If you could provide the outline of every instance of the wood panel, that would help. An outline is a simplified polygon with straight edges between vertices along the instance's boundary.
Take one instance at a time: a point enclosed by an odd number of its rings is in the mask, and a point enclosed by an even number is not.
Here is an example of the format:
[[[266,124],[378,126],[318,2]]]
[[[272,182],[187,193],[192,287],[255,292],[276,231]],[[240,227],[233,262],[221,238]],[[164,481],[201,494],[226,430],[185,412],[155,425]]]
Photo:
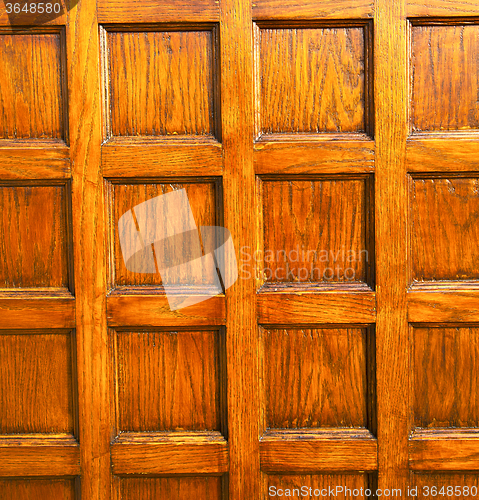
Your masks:
[[[75,482],[71,479],[60,479],[56,478],[42,479],[12,479],[0,480],[0,490],[2,493],[2,500],[43,500],[47,498],[54,500],[74,500],[77,498],[75,492]]]
[[[166,498],[173,500],[189,500],[192,498],[199,500],[222,500],[222,480],[218,477],[209,477],[180,477],[144,478],[120,478],[120,493],[122,500],[149,500],[153,498]]]
[[[479,68],[478,55],[479,25],[437,25],[433,26],[412,26],[412,100],[411,123],[413,132],[468,130],[479,128],[479,104],[477,98],[477,88],[479,84]]]
[[[431,328],[421,327],[413,328],[411,338],[413,358],[414,396],[414,422],[417,427],[479,427],[479,400],[477,396],[479,389],[479,371],[476,367],[476,361],[479,355],[479,332],[478,328],[457,326],[453,328]]]
[[[277,282],[365,282],[368,277],[368,265],[374,259],[370,254],[369,236],[371,229],[371,196],[370,187],[364,179],[322,179],[300,180],[296,179],[286,180],[265,180],[262,185],[262,200],[264,219],[264,263],[263,276],[266,281]]]
[[[258,73],[257,90],[260,103],[258,130],[259,135],[277,134],[365,132],[368,130],[367,65],[365,58],[365,35],[364,28],[358,27],[332,26],[286,27],[279,28],[261,24],[257,34],[257,57]]]
[[[441,17],[468,16],[479,15],[479,8],[477,2],[474,0],[407,0],[407,13],[408,17]]]
[[[413,281],[448,280],[470,280],[479,278],[479,251],[474,242],[479,238],[479,226],[477,222],[479,215],[479,180],[474,178],[432,178],[428,179],[413,179],[411,185],[411,269]]]
[[[215,119],[216,70],[214,66],[215,54],[215,35],[211,28],[194,31],[108,31],[106,35],[108,60],[110,120],[108,136],[164,136],[169,137],[188,136],[214,136],[216,132]]]
[[[224,382],[223,364],[224,360],[218,331],[210,330],[201,331],[153,331],[119,332],[115,333],[115,358],[116,378],[118,418],[118,431],[206,430],[221,430],[222,411],[225,403],[221,386]]]
[[[2,330],[0,336],[0,351],[2,355],[0,370],[3,389],[0,394],[0,434],[21,433],[44,433],[63,432],[73,434],[75,421],[74,408],[73,377],[72,340],[68,332],[40,333],[33,331],[14,331]]]
[[[478,478],[477,474],[454,472],[445,473],[441,472],[429,472],[427,473],[415,473],[411,474],[411,478],[413,485],[418,487],[417,499],[431,500],[438,497],[443,487],[444,496],[448,495],[448,487],[452,487],[454,498],[461,500],[465,500],[469,498],[477,496],[479,489]],[[432,486],[436,486],[436,492],[432,491]],[[472,490],[473,494],[471,494],[471,487],[476,489]],[[456,485],[458,488],[456,492]]]
[[[266,428],[356,427],[368,427],[368,386],[367,367],[370,363],[367,350],[366,330],[359,328],[331,328],[313,329],[309,328],[267,329],[261,328],[262,345],[263,371]]]
[[[60,32],[16,31],[0,29],[0,79],[2,83],[0,91],[0,139],[62,139],[66,138],[64,122],[64,105],[65,93],[63,75],[64,70],[62,51],[63,37]]]
[[[111,207],[112,256],[114,269],[113,286],[146,286],[161,285],[163,279],[170,285],[174,284],[168,271],[162,271],[163,278],[158,272],[149,274],[134,272],[127,269],[122,254],[118,224],[119,218],[131,210],[134,212],[135,206],[161,195],[184,189],[197,227],[218,225],[220,218],[218,207],[220,202],[219,187],[215,181],[195,182],[188,183],[187,180],[178,180],[170,179],[166,182],[148,182],[132,184],[119,184],[115,183],[111,185]],[[212,284],[217,273],[206,272],[200,275],[194,272],[198,269],[191,263],[186,262],[184,266],[185,270],[179,279],[178,285],[205,285]],[[166,224],[168,216],[173,218],[173,214],[159,213],[152,212],[148,217],[155,218],[148,221],[150,226],[153,220],[158,220],[158,224]],[[190,250],[185,248],[184,251],[186,255],[190,255]],[[129,235],[121,235],[127,239]],[[146,225],[146,219],[141,226]],[[185,226],[185,230],[190,228]]]
[[[65,185],[20,185],[0,185],[0,223],[4,237],[0,244],[0,288],[7,289],[54,287],[67,289],[69,285],[69,259],[70,231],[68,219],[68,195]]]

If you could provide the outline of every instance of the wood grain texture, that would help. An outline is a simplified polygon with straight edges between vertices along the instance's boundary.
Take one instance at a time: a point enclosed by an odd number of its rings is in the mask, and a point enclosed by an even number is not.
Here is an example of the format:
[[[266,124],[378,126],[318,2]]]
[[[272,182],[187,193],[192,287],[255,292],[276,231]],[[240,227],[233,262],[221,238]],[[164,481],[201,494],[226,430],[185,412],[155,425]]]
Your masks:
[[[219,18],[219,0],[176,0],[174,4],[168,1],[162,0],[143,0],[140,2],[137,0],[100,0],[98,3],[98,18],[100,23],[147,23],[170,22],[217,22]]]
[[[325,323],[336,324],[341,323],[358,324],[373,323],[376,319],[376,298],[374,292],[364,292],[350,291],[352,292],[288,293],[267,292],[258,294],[257,298],[258,320],[261,324],[317,324]]]
[[[64,101],[62,50],[63,38],[59,32],[40,33],[36,30],[29,33],[0,30],[0,79],[2,83],[0,91],[0,139],[65,139],[64,114]]]
[[[354,27],[274,28],[260,25],[257,37],[257,57],[258,73],[257,92],[261,105],[257,132],[261,135],[273,134],[365,132],[367,128],[366,119],[367,110],[365,84],[365,51],[364,28]]]
[[[313,0],[300,1],[296,0],[255,0],[253,3],[253,17],[258,20],[279,19],[319,19],[323,18],[332,19],[348,19],[372,17],[374,8],[373,0],[350,0],[347,2],[339,2],[332,0],[324,0],[320,3]]]
[[[310,180],[265,180],[262,184],[262,193],[264,244],[264,263],[263,276],[266,281],[277,282],[365,282],[368,276],[368,264],[374,259],[370,253],[368,237],[371,231],[372,215],[370,186],[364,178],[346,179],[342,180],[331,178]]]
[[[223,162],[221,145],[217,143],[203,144],[185,144],[171,145],[152,143],[144,143],[140,144],[128,143],[119,140],[111,141],[102,147],[102,164],[104,176],[113,178],[140,177],[150,178],[157,177],[171,177],[179,175],[185,176],[221,176],[223,172]]]
[[[315,473],[322,471],[340,472],[349,471],[372,471],[377,469],[377,443],[374,437],[366,430],[357,429],[346,431],[333,429],[329,431],[316,431],[308,433],[302,430],[298,431],[270,431],[260,439],[261,471],[273,473],[284,472],[290,473],[307,472]]]
[[[406,292],[407,286],[407,200],[406,141],[408,133],[408,98],[409,94],[408,61],[408,26],[405,0],[376,0],[374,22],[374,76],[376,153],[375,162],[375,215],[376,267],[378,271],[376,278],[376,299],[377,303],[376,336],[378,444],[378,488],[400,488],[405,491],[409,480],[408,465],[408,395],[409,365]]]
[[[199,268],[190,262],[184,264],[184,273],[176,277],[177,283],[173,281],[168,270],[152,274],[131,272],[127,269],[121,250],[120,237],[128,238],[128,235],[119,235],[118,222],[121,216],[131,210],[135,211],[136,206],[146,201],[171,192],[184,189],[197,227],[219,225],[220,215],[219,210],[220,196],[218,183],[212,180],[201,182],[174,181],[174,178],[164,181],[130,184],[112,184],[110,189],[112,246],[112,260],[111,265],[114,269],[114,275],[111,279],[113,287],[124,286],[144,286],[161,285],[164,279],[169,285],[208,285],[213,283],[215,273],[207,272],[200,275],[195,271]],[[152,211],[147,217],[163,217],[157,222],[166,224],[164,219],[169,215],[163,212],[159,213]],[[188,221],[184,221],[185,229],[189,229]]]
[[[217,477],[200,476],[198,477],[173,477],[151,478],[130,478],[126,477],[120,479],[120,490],[121,498],[125,500],[148,500],[154,498],[162,498],[174,500],[188,500],[192,498],[199,500],[222,500],[222,483],[221,478]]]
[[[367,351],[366,330],[358,328],[329,328],[325,329],[291,328],[262,329],[261,333],[262,347],[264,396],[267,428],[357,427],[366,427],[368,423],[367,408],[367,367],[369,363]]]
[[[479,435],[476,429],[466,429],[462,430],[456,429],[447,430],[429,429],[415,431],[409,442],[410,466],[412,470],[436,471],[467,470],[477,469],[479,466],[479,456],[477,446]],[[461,485],[466,485],[468,481],[464,481]]]
[[[423,500],[433,500],[434,496],[429,488],[429,495],[424,487],[428,485],[430,489],[432,485],[437,486],[438,493],[444,485],[444,490],[447,495],[447,487],[452,486],[455,492],[455,486],[459,487],[458,493],[454,492],[454,498],[461,500],[466,500],[472,496],[470,488],[473,487],[479,488],[478,479],[477,474],[456,472],[442,472],[413,473],[411,476],[412,484],[418,487],[418,493],[420,493],[416,498]],[[468,490],[463,490],[464,487],[468,487]]]
[[[477,93],[479,82],[478,42],[479,38],[479,26],[474,25],[412,26],[412,59],[411,63],[412,95],[411,123],[413,132],[424,132],[448,130],[466,130],[479,128],[479,105]]]
[[[442,139],[436,138],[417,140],[418,139],[408,141],[407,150],[407,168],[409,172],[449,172],[453,171],[477,172],[479,169],[479,141],[469,136],[469,138],[456,138]]]
[[[80,452],[78,442],[71,436],[63,434],[42,435],[35,435],[21,434],[23,435],[0,436],[0,477],[10,477],[5,481],[0,480],[0,490],[3,496],[8,489],[7,484],[14,482],[11,478],[15,476],[38,477],[73,476],[80,475]],[[19,490],[17,496],[11,498],[37,498],[34,491],[31,491],[31,496],[22,497]],[[52,495],[47,498],[58,498]],[[41,484],[34,481],[33,484]],[[37,497],[41,500],[45,497]],[[63,499],[64,495],[59,497]]]
[[[413,355],[414,421],[416,427],[479,427],[479,368],[475,368],[479,353],[479,329],[471,327],[457,327],[451,328],[431,328],[419,327],[413,328],[411,335],[411,348]]]
[[[222,369],[219,332],[212,330],[197,331],[156,331],[116,332],[114,365],[116,370],[116,376],[118,419],[118,431],[211,430],[221,431],[222,403],[221,399]]]
[[[175,432],[173,433],[149,433],[145,434],[133,433],[123,433],[112,445],[112,466],[115,474],[186,474],[190,475],[203,474],[220,474],[228,471],[228,445],[224,438],[218,433],[212,432],[191,432],[185,433]]]
[[[315,145],[310,142],[260,142],[255,145],[254,161],[256,174],[270,175],[275,174],[290,175],[295,174],[299,175],[310,174],[374,173],[374,143],[370,141],[325,141]]]
[[[479,251],[474,242],[479,238],[479,179],[471,178],[437,178],[433,179],[413,179],[410,192],[411,206],[411,269],[413,281],[456,280],[470,280],[479,278]]]
[[[76,500],[75,489],[75,483],[73,479],[65,479],[51,478],[49,479],[10,479],[0,480],[0,490],[2,493],[2,500],[42,500],[48,498],[54,500]]]
[[[8,289],[49,287],[69,289],[69,247],[68,196],[65,185],[50,186],[46,185],[0,185],[0,225],[4,237],[0,242],[0,289]]]
[[[25,433],[50,433],[61,432],[73,434],[75,417],[74,410],[72,342],[71,335],[67,332],[40,333],[23,331],[19,333],[2,329],[0,337],[0,350],[1,354],[0,375],[3,388],[0,394],[0,434]]]
[[[215,35],[211,28],[197,31],[146,31],[142,32],[114,31],[107,32],[109,89],[109,99],[111,115],[108,135],[117,136],[169,136],[188,135],[215,136],[215,86],[214,51]]]
[[[407,17],[441,17],[468,16],[479,15],[479,6],[475,0],[408,0],[407,5]]]

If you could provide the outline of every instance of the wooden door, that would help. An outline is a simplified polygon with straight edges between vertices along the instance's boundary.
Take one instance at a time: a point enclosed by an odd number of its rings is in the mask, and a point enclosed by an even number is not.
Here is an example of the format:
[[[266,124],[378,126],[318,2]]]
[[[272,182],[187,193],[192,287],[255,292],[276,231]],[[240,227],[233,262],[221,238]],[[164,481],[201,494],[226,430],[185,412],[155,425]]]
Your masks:
[[[395,498],[476,497],[479,485],[479,250],[479,2],[474,0],[253,0],[71,0],[68,4],[0,3],[0,499],[245,500],[285,497],[322,498]],[[123,260],[119,219],[144,202],[179,190],[186,192],[197,227],[224,226],[231,232],[239,267],[236,283],[212,297],[205,278],[186,273],[177,284],[175,300],[206,299],[188,307],[171,308],[160,272],[133,272]]]

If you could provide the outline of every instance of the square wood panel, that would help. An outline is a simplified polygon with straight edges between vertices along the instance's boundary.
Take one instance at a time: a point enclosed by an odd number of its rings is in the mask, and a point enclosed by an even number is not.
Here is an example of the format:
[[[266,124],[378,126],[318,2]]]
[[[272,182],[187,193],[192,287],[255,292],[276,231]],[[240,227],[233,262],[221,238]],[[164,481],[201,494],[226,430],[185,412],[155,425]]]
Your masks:
[[[411,211],[410,218],[411,256],[410,260],[412,281],[473,280],[479,279],[479,248],[477,244],[479,237],[479,178],[412,178],[410,195]]]
[[[446,131],[465,131],[479,128],[479,24],[438,25],[412,25],[412,59],[411,64],[412,86],[412,130],[417,133]]]
[[[306,179],[293,178],[286,180],[264,179],[262,184],[263,236],[264,258],[263,277],[267,282],[304,283],[366,282],[372,284],[372,265],[374,260],[372,247],[373,193],[372,183],[367,178],[338,178]]]
[[[41,500],[52,499],[73,500],[77,499],[75,492],[75,481],[71,479],[49,478],[51,479],[29,479],[25,478],[19,479],[10,478],[6,479],[0,479],[0,495],[2,500]]]
[[[35,29],[25,30],[0,28],[0,121],[0,139],[30,139],[57,140],[66,138],[66,89],[64,59],[64,31],[57,29],[47,28],[43,30]]]
[[[0,391],[0,434],[37,433],[65,433],[74,434],[75,412],[75,386],[73,344],[71,332],[0,331],[0,379],[2,383],[2,391]]]
[[[369,132],[372,124],[369,115],[370,108],[369,61],[369,25],[319,24],[288,25],[273,23],[258,23],[256,32],[257,44],[257,93],[260,106],[258,113],[258,135],[282,134],[359,133]]]
[[[119,331],[113,334],[114,348],[113,360],[115,372],[117,396],[117,423],[118,431],[137,431],[200,430],[221,431],[225,397],[224,344],[221,332],[217,330],[183,331]]]
[[[66,184],[50,185],[39,182],[34,185],[0,185],[0,230],[3,236],[0,242],[0,289],[43,289],[48,288],[72,290],[71,255],[71,228],[69,220],[70,207],[69,195]]]
[[[206,25],[202,28],[160,28],[143,31],[133,28],[125,28],[120,31],[108,27],[105,35],[107,47],[106,53],[107,95],[108,102],[106,109],[109,127],[108,136],[146,136],[173,139],[183,136],[218,137],[218,104],[216,55],[216,30],[214,25]]]
[[[263,356],[263,370],[266,428],[360,427],[368,427],[372,401],[369,396],[372,392],[373,362],[369,357],[367,330],[360,328],[278,328],[270,329],[262,328],[261,333]]]

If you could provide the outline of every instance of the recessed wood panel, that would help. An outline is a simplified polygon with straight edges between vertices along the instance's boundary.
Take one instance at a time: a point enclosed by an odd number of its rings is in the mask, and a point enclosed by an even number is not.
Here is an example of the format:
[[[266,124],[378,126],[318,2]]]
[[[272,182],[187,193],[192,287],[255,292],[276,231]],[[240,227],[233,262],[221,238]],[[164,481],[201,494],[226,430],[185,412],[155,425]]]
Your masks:
[[[264,254],[264,263],[263,276],[266,281],[279,282],[360,282],[369,281],[368,264],[372,263],[373,257],[370,253],[369,236],[371,231],[370,222],[372,217],[370,188],[369,183],[361,179],[339,180],[326,179],[322,180],[289,180],[273,181],[267,180],[263,182]]]
[[[49,186],[45,185],[29,186],[0,185],[0,230],[3,237],[0,241],[0,288],[12,289],[21,288],[69,288],[69,234],[67,193],[64,185]]]
[[[201,477],[172,477],[150,478],[138,478],[134,477],[130,478],[120,477],[120,494],[121,500],[151,500],[155,499],[182,500],[222,500],[222,481],[221,477],[213,477],[203,476]]]
[[[225,381],[222,377],[222,343],[219,331],[205,330],[203,331],[154,331],[120,332],[116,333],[116,362],[118,427],[118,431],[208,430],[221,430],[221,417],[222,397]]]
[[[351,427],[366,427],[368,399],[367,352],[366,330],[357,328],[297,329],[262,329],[264,392],[267,428]]]
[[[39,333],[22,331],[19,335],[5,330],[0,332],[0,377],[2,389],[0,393],[0,434],[25,433],[74,433],[74,421],[72,340],[70,333]]]
[[[178,285],[205,285],[213,283],[217,276],[205,269],[201,275],[195,273],[196,267],[192,264],[184,263],[184,274],[175,278],[166,270],[162,270],[162,276],[159,272],[145,273],[134,272],[127,269],[122,255],[118,222],[121,217],[129,211],[135,212],[135,207],[144,202],[168,193],[184,189],[197,227],[219,225],[220,214],[219,205],[221,198],[219,194],[219,184],[215,181],[208,181],[196,183],[179,182],[173,179],[168,182],[153,182],[133,184],[111,184],[110,190],[111,202],[112,268],[114,275],[112,279],[112,286],[153,286],[162,284],[162,277],[171,286],[176,278]],[[165,218],[169,215],[162,214]],[[158,215],[152,213],[152,217]]]
[[[171,138],[188,135],[213,137],[216,133],[215,118],[216,79],[215,60],[215,37],[213,28],[194,31],[111,31],[107,33],[108,55],[110,130],[111,136],[165,136]]]
[[[268,498],[276,497],[293,498],[333,498],[342,499],[358,497],[356,498],[371,496],[364,494],[369,487],[369,474],[309,474],[307,475],[268,475]]]
[[[76,498],[75,491],[75,485],[74,480],[70,479],[0,479],[0,497],[4,500],[73,500]]]
[[[413,328],[412,337],[414,381],[414,422],[417,427],[479,427],[479,371],[478,367],[479,351],[479,329],[471,327],[439,328],[421,328]]]
[[[471,473],[434,473],[411,473],[411,487],[417,487],[417,499],[431,500],[439,498],[456,498],[460,500],[475,498],[479,495],[479,475]]]
[[[479,25],[436,25],[434,26],[412,26],[412,128],[414,132],[454,131],[475,129],[479,128],[479,102],[478,98],[479,76]]]
[[[277,27],[260,25],[258,35],[257,63],[259,67],[257,86],[260,101],[259,134],[337,133],[354,132],[358,133],[367,131],[367,112],[368,106],[366,94],[365,28],[361,27],[330,26],[326,27]]]
[[[62,56],[62,37],[59,32],[41,33],[34,31],[30,33],[20,31],[0,32],[0,105],[0,139],[61,139],[65,137],[64,124],[64,98]]]
[[[450,280],[470,280],[479,278],[479,248],[476,243],[479,238],[479,179],[465,178],[412,179],[411,191],[411,255],[412,277],[413,281]]]

